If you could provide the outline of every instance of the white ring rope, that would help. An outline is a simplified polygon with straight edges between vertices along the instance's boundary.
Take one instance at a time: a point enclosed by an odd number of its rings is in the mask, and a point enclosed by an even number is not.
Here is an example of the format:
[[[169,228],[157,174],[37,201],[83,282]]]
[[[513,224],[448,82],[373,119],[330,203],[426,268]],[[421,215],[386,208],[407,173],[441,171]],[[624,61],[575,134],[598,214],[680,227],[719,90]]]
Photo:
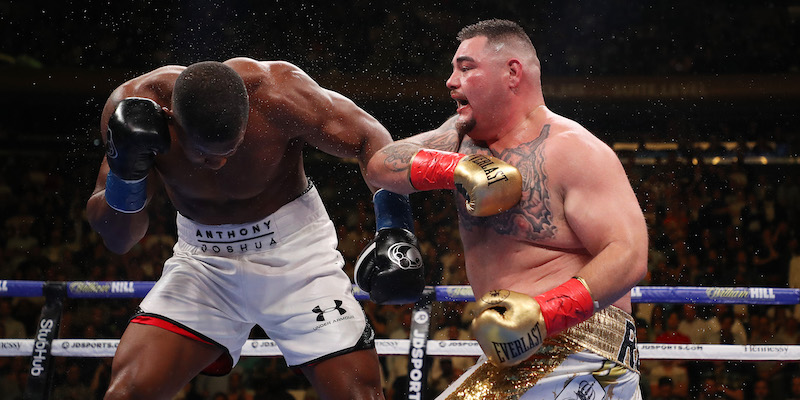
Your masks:
[[[759,361],[800,361],[800,345],[734,345],[712,344],[673,344],[643,343],[638,346],[641,359],[677,359]],[[52,349],[53,356],[70,357],[113,357],[119,342],[117,339],[54,339]],[[475,340],[428,340],[427,345],[427,354],[433,356],[458,357],[478,357],[483,353]],[[247,340],[242,350],[242,356],[265,357],[278,357],[283,356],[274,341],[265,339]],[[32,356],[34,339],[0,339],[0,357]],[[376,348],[379,355],[385,356],[389,355],[408,356],[410,341],[406,339],[376,339]]]

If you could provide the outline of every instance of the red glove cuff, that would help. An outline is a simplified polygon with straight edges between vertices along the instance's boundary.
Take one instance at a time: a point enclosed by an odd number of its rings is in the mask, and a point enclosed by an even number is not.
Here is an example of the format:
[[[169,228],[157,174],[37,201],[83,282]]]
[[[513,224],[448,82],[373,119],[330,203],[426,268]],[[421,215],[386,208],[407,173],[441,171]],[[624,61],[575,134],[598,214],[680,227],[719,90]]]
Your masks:
[[[466,156],[464,154],[434,150],[420,149],[414,156],[411,161],[409,176],[410,182],[415,189],[421,191],[439,189],[455,189],[454,176],[454,171],[459,161]]]
[[[553,289],[534,298],[540,305],[542,314],[545,321],[548,336],[551,336],[588,319],[594,312],[594,303],[587,287],[578,278],[574,278],[561,285]]]

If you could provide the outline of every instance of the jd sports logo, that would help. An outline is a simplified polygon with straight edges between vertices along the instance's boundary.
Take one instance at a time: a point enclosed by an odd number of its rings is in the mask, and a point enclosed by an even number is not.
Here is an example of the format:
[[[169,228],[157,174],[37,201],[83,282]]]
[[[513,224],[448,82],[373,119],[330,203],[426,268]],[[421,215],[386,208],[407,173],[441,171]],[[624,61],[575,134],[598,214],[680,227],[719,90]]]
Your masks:
[[[339,300],[334,300],[334,307],[330,307],[323,310],[319,305],[315,306],[312,310],[313,312],[318,314],[316,318],[317,321],[325,321],[325,316],[324,318],[325,313],[331,312],[335,310],[338,311],[339,315],[342,315],[346,313],[346,310],[343,308],[341,306],[343,302]]]

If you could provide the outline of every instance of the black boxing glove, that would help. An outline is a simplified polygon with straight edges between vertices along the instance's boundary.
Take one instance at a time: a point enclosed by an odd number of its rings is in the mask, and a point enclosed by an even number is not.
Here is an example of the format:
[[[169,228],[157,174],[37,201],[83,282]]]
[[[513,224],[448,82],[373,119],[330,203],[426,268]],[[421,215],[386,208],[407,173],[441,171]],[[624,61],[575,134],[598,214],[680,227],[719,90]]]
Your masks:
[[[377,235],[362,251],[355,264],[355,280],[357,285],[369,294],[372,301],[379,304],[404,304],[416,302],[421,296],[425,285],[423,264],[416,237],[413,232],[413,221],[408,197],[381,189],[376,192],[373,198],[376,220]]]
[[[131,97],[121,100],[108,122],[106,149],[106,157],[110,170],[107,176],[105,194],[107,203],[115,210],[126,213],[134,213],[143,209],[147,200],[146,178],[155,161],[155,155],[166,153],[170,146],[170,136],[166,115],[160,106],[153,100],[135,97]]]

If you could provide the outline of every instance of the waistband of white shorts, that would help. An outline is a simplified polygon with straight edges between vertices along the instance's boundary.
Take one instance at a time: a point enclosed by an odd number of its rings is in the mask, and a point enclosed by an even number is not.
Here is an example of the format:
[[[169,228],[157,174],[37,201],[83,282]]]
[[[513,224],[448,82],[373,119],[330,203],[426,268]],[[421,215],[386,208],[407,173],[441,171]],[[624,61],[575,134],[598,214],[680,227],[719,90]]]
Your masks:
[[[200,224],[178,213],[176,222],[178,231],[178,247],[189,251],[224,256],[232,256],[260,252],[279,247],[288,236],[323,218],[327,219],[328,215],[323,203],[315,187],[309,182],[309,188],[296,199],[286,204],[270,215],[258,221],[239,224],[232,224],[210,225]]]
[[[639,361],[639,354],[637,346],[636,329],[633,317],[625,311],[614,306],[610,306],[595,313],[587,320],[570,328],[556,336],[585,348],[633,371],[638,373]]]

